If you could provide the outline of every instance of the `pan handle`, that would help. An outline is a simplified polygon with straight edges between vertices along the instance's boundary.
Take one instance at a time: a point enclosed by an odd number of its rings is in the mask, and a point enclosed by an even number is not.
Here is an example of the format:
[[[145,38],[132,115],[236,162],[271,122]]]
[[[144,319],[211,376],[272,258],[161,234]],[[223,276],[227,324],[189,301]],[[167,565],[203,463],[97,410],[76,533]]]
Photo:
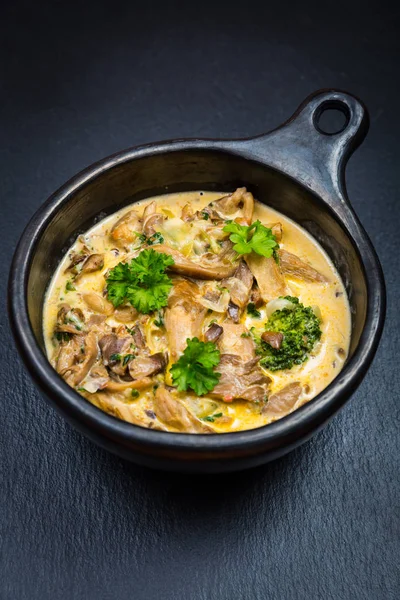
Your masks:
[[[304,185],[337,207],[338,202],[348,202],[344,178],[347,161],[355,149],[361,144],[368,130],[369,120],[367,109],[361,101],[349,93],[337,90],[320,90],[308,97],[289,120],[278,128],[266,134],[242,141],[239,145],[241,154],[245,154],[249,158],[260,161],[274,167],[299,181]],[[328,109],[337,109],[345,115],[345,124],[341,130],[333,134],[324,133],[319,124],[321,115]]]

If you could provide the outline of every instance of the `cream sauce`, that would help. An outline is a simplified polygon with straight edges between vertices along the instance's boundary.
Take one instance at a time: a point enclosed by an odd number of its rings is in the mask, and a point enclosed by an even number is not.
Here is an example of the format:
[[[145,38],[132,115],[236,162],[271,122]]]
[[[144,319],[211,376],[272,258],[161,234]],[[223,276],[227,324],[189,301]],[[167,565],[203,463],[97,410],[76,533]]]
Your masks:
[[[350,338],[351,320],[348,301],[342,281],[328,256],[313,238],[297,224],[282,214],[256,201],[253,220],[259,219],[263,224],[282,223],[283,235],[280,247],[299,256],[328,278],[329,283],[311,283],[287,276],[285,278],[292,292],[306,306],[318,305],[322,316],[322,336],[309,359],[305,363],[284,371],[266,372],[272,378],[271,393],[278,391],[291,382],[298,382],[303,386],[303,391],[293,410],[305,403],[322,391],[339,373],[347,356]],[[68,302],[71,306],[81,308],[86,317],[92,314],[83,298],[83,293],[93,291],[102,295],[105,283],[104,274],[125,257],[111,252],[115,246],[108,236],[112,227],[125,213],[134,208],[140,212],[151,202],[155,201],[159,208],[170,220],[163,232],[166,242],[185,252],[191,247],[191,236],[190,225],[180,232],[174,225],[173,218],[179,218],[184,205],[190,203],[194,210],[201,210],[209,203],[221,197],[222,193],[198,191],[164,195],[148,199],[124,208],[98,223],[83,236],[79,238],[61,262],[49,286],[44,305],[43,328],[47,354],[51,363],[55,367],[57,351],[53,336],[60,302]],[[248,429],[262,426],[278,418],[264,416],[259,407],[249,402],[239,400],[228,404],[206,396],[201,398],[188,394],[183,401],[192,412],[200,418],[213,412],[222,412],[226,419],[216,419],[212,426],[215,431],[224,432]],[[131,398],[131,391],[114,393],[99,392],[92,394],[81,392],[92,403],[112,414],[127,421],[148,426],[151,419],[143,420],[143,410],[152,410],[153,390],[148,388],[135,399]],[[104,268],[100,271],[81,276],[75,291],[67,291],[66,286],[72,275],[64,272],[70,261],[69,256],[70,251],[81,249],[83,240],[92,253],[104,254]],[[147,323],[145,329],[146,340],[151,352],[166,350],[167,344],[164,332],[154,325],[155,314]],[[242,321],[249,330],[253,326],[261,333],[267,320],[265,308],[261,307],[261,319],[255,319],[244,313]],[[109,316],[107,323],[114,327],[122,325]],[[224,318],[215,313],[211,316],[222,322]]]

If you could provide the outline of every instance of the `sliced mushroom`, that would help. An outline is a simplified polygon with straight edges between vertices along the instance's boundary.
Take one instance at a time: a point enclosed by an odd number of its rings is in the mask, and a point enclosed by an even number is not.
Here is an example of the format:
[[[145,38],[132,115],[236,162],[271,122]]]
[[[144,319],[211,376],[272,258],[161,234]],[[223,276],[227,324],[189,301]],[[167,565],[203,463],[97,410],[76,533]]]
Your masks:
[[[196,263],[188,259],[177,250],[173,249],[168,246],[161,244],[154,246],[154,250],[160,253],[164,253],[170,255],[174,260],[174,264],[168,269],[181,275],[201,279],[211,280],[214,279],[220,280],[232,276],[238,265],[234,262],[236,253],[230,248],[230,251],[222,252],[218,255],[202,255],[201,263]]]
[[[138,311],[134,307],[130,306],[124,306],[118,308],[114,310],[113,318],[120,322],[124,323],[128,323],[132,322],[136,319],[138,315]]]
[[[106,315],[111,315],[114,310],[113,304],[100,295],[92,291],[90,292],[86,292],[82,293],[82,297],[85,302],[89,308],[95,312]]]
[[[104,254],[91,254],[83,264],[82,268],[76,277],[74,281],[76,282],[84,275],[98,271],[104,268]]]
[[[77,334],[82,333],[85,327],[85,318],[81,309],[77,308],[71,308],[69,304],[65,303],[60,305],[57,315],[57,321],[55,331],[61,333],[66,333]]]
[[[217,324],[218,323],[213,323],[206,331],[204,335],[204,338],[206,342],[212,342],[214,343],[219,339],[223,332],[223,327]]]
[[[279,350],[281,347],[284,335],[281,333],[270,331],[266,331],[262,333],[261,338],[264,342],[268,344],[273,348]]]
[[[252,221],[254,206],[254,196],[244,187],[238,188],[233,193],[214,201],[205,209],[206,211],[210,208],[220,217],[223,219],[228,219],[240,211],[242,213],[236,217],[241,218],[245,224],[250,225]]]
[[[190,282],[186,280],[179,280],[174,286],[170,293],[164,320],[166,329],[171,360],[175,362],[183,352],[187,344],[187,338],[199,337],[201,333],[202,323],[207,309],[196,301],[199,294],[199,288],[194,282]]]

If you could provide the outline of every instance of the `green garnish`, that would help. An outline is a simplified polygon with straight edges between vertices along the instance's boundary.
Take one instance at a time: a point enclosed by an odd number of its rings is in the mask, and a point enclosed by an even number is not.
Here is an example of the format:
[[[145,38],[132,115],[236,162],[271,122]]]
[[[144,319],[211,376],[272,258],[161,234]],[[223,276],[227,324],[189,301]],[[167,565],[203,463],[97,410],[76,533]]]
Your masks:
[[[251,337],[251,333],[247,332],[248,333],[242,333],[240,337],[243,338],[249,338]]]
[[[172,257],[166,254],[156,252],[152,249],[146,249],[140,253],[138,257],[131,260],[129,264],[121,262],[110,271],[106,280],[108,298],[116,308],[127,301],[141,313],[146,314],[159,309],[167,305],[169,292],[172,286],[172,281],[164,271],[175,263]]]
[[[196,337],[191,339],[187,339],[187,346],[182,355],[176,363],[172,365],[170,372],[172,376],[173,383],[177,386],[178,391],[185,391],[191,388],[199,397],[213,390],[218,383],[221,374],[214,372],[214,368],[220,363],[220,353],[215,344],[211,342],[202,342]]]
[[[65,290],[66,292],[75,291],[76,291],[76,289],[72,283],[72,281],[70,280],[66,282]]]
[[[209,415],[200,419],[203,421],[205,421],[213,423],[215,420],[215,419],[219,418],[223,416],[223,413],[217,413],[213,415]]]
[[[122,362],[123,366],[126,366],[131,360],[135,359],[135,355],[133,354],[126,354],[123,358]]]
[[[270,228],[266,227],[258,220],[249,226],[244,226],[232,221],[228,221],[223,231],[232,234],[228,237],[234,244],[233,249],[239,254],[247,254],[254,252],[260,255],[268,258],[272,256],[277,257],[276,250],[280,247]]]
[[[154,324],[158,327],[162,327],[164,324],[163,317],[161,313],[159,311],[158,315],[158,319],[156,319],[154,320]]]
[[[61,342],[65,341],[65,342],[70,340],[71,336],[71,334],[67,332],[56,332],[54,335],[57,341]]]
[[[202,214],[202,216],[204,220],[208,220],[209,218],[209,214],[207,212],[203,211]]]
[[[80,392],[87,392],[87,390],[83,387],[77,387],[76,390]]]
[[[247,314],[255,318],[260,318],[261,316],[261,315],[260,311],[257,310],[255,304],[250,302],[247,306]]]
[[[147,239],[147,243],[150,247],[150,245],[158,244],[162,244],[164,243],[164,239],[160,232],[155,232],[154,234]]]
[[[138,390],[136,389],[132,389],[131,393],[131,397],[135,399],[139,397],[139,395],[140,395]]]
[[[283,333],[283,339],[280,349],[275,349],[265,342],[260,339],[258,346],[258,353],[262,356],[260,363],[266,368],[272,371],[291,368],[295,365],[301,364],[307,360],[317,341],[321,338],[322,332],[320,328],[320,320],[315,314],[312,308],[304,306],[296,297],[286,296],[285,299],[289,300],[295,306],[292,308],[286,308],[273,312],[265,326],[266,331],[270,331]]]
[[[136,234],[141,244],[146,244],[150,246],[152,245],[164,243],[164,239],[160,232],[155,232],[155,233],[148,237],[145,234],[141,233],[142,234],[136,233]]]
[[[114,353],[110,355],[110,361],[113,362],[122,362],[122,365],[125,366],[132,360],[135,359],[135,354],[128,353],[123,355],[119,353]]]

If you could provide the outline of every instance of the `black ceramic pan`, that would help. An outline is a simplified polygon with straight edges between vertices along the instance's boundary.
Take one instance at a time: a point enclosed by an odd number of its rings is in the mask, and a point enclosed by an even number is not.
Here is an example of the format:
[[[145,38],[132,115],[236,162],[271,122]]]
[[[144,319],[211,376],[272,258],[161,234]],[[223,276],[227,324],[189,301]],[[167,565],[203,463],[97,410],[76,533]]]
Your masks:
[[[307,440],[325,424],[351,396],[366,373],[375,353],[383,327],[385,311],[385,288],[380,264],[369,239],[352,209],[347,196],[344,178],[348,158],[365,137],[368,127],[368,117],[364,105],[350,94],[333,90],[322,90],[309,97],[289,120],[276,130],[253,138],[237,140],[179,140],[143,146],[123,151],[93,165],[74,177],[45,202],[28,224],[17,247],[11,269],[9,287],[9,307],[10,321],[18,349],[27,368],[40,390],[71,424],[106,449],[141,464],[164,469],[195,472],[217,472],[238,470],[260,464],[281,456]],[[42,328],[42,307],[46,289],[61,258],[78,233],[84,232],[100,218],[129,203],[155,194],[188,190],[231,190],[240,185],[248,187],[257,199],[277,209],[296,221],[316,238],[331,258],[343,279],[351,304],[352,326],[350,350],[346,365],[335,380],[313,400],[287,417],[259,429],[233,433],[205,435],[167,433],[145,429],[122,421],[100,411],[70,388],[55,372],[45,356]],[[342,130],[332,135],[322,133],[320,117],[329,107],[343,112],[345,120]]]

